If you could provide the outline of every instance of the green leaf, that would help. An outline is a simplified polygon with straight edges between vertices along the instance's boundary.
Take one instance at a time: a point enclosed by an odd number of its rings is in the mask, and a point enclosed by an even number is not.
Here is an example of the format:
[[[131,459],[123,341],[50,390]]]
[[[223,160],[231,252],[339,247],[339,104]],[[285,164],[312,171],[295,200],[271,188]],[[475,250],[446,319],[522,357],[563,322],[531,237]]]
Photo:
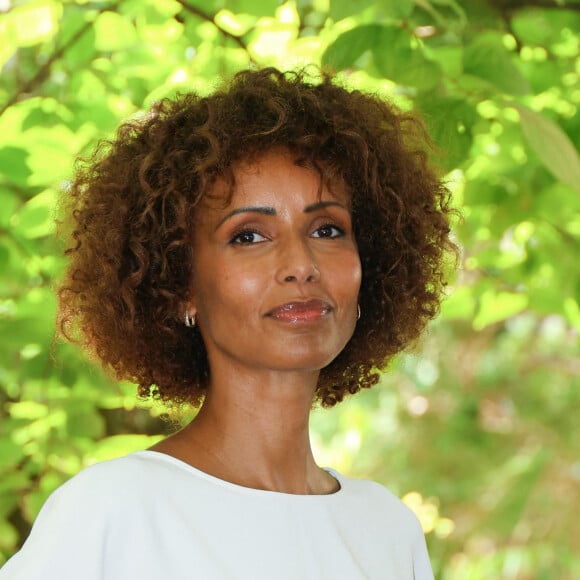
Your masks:
[[[463,67],[463,46],[447,45],[443,45],[430,50],[430,54],[441,68],[445,75],[451,78],[456,78],[462,73]]]
[[[379,25],[363,25],[349,30],[341,35],[327,48],[322,57],[322,65],[331,67],[337,71],[347,69],[355,65],[356,61],[365,53],[371,50],[379,44],[384,27]]]
[[[336,70],[342,70],[359,66],[363,56],[371,54],[377,69],[381,75],[401,85],[427,89],[432,87],[438,82],[440,75],[440,70],[437,64],[426,59],[417,47],[411,47],[411,37],[408,31],[398,26],[362,25],[346,32],[340,36],[328,47],[322,58],[323,64],[332,67]]]
[[[12,549],[15,547],[19,537],[19,535],[15,527],[5,519],[0,519],[0,548],[8,549]],[[0,566],[2,563],[0,560]]]
[[[394,56],[394,60],[397,64],[391,78],[401,85],[414,87],[423,91],[427,91],[436,86],[441,76],[441,71],[437,63],[431,61],[425,58],[419,49],[408,48],[400,51]]]
[[[416,99],[417,106],[426,123],[429,134],[440,150],[440,155],[436,156],[438,163],[448,170],[459,167],[469,157],[472,143],[472,128],[479,119],[477,113],[467,101],[459,98],[439,98],[425,93]]]
[[[557,179],[575,189],[580,189],[580,158],[574,146],[568,136],[558,125],[548,118],[521,105],[514,105],[520,115],[522,131],[529,145],[543,164]]]
[[[528,304],[528,299],[527,295],[517,293],[488,290],[481,296],[478,311],[473,322],[473,328],[478,331],[494,323],[500,322],[517,314],[524,310]]]
[[[501,35],[497,33],[487,33],[476,37],[465,49],[463,65],[464,73],[473,75],[492,83],[506,93],[514,95],[525,95],[530,93],[530,84],[514,64],[512,54],[504,47]]]
[[[224,7],[230,10],[234,13],[249,14],[261,17],[270,16],[274,16],[276,9],[282,4],[277,0],[262,0],[258,1],[254,0],[227,0]]]
[[[0,441],[0,468],[14,467],[21,461],[24,456],[22,448],[10,439],[6,438],[2,438]]]
[[[17,45],[22,47],[35,45],[48,40],[56,34],[58,30],[58,25],[62,7],[59,3],[48,1],[43,2],[37,1],[14,7],[8,14],[8,26],[12,26],[14,33],[14,39]]]
[[[9,403],[7,406],[10,416],[15,419],[21,419],[32,420],[42,418],[48,416],[48,409],[46,405],[31,401],[21,401],[23,402]]]
[[[0,70],[4,68],[5,65],[18,49],[17,40],[17,33],[11,21],[6,17],[0,17]]]
[[[475,306],[475,302],[472,288],[465,286],[460,286],[452,291],[449,297],[445,298],[442,303],[441,312],[442,317],[449,319],[459,319],[470,320],[473,316]]]
[[[329,15],[335,22],[351,16],[355,16],[373,4],[373,0],[360,0],[355,3],[351,0],[330,0]]]
[[[414,4],[414,0],[379,0],[378,4],[386,13],[388,17],[396,19],[405,19],[409,17],[413,10]],[[350,2],[351,10],[353,6],[353,2]]]
[[[67,402],[65,406],[66,416],[66,429],[68,434],[72,437],[83,437],[97,439],[103,436],[105,428],[104,421],[90,401],[84,401],[72,400]]]
[[[381,28],[380,32],[377,37],[377,41],[372,50],[377,68],[383,76],[403,86],[409,86],[424,90],[430,89],[436,85],[441,75],[440,68],[436,63],[425,58],[420,47],[411,45],[411,36],[407,30],[398,26],[386,26]]]
[[[137,435],[115,435],[107,438],[97,443],[93,450],[87,454],[86,461],[90,463],[106,460],[122,456],[128,453],[148,448],[160,440],[159,436]]]
[[[27,180],[32,173],[27,161],[30,152],[22,148],[11,146],[6,146],[0,149],[0,167],[2,167],[2,172],[3,176],[13,183],[22,187],[26,185]]]
[[[56,201],[55,191],[48,189],[37,195],[28,201],[22,208],[19,213],[13,216],[12,223],[17,230],[19,235],[25,238],[30,239],[46,236],[54,232],[55,225],[53,211]]]
[[[111,11],[105,11],[98,16],[94,23],[95,39],[95,46],[97,50],[107,52],[112,52],[124,49],[136,43],[137,39],[137,34],[134,26],[125,16]]]

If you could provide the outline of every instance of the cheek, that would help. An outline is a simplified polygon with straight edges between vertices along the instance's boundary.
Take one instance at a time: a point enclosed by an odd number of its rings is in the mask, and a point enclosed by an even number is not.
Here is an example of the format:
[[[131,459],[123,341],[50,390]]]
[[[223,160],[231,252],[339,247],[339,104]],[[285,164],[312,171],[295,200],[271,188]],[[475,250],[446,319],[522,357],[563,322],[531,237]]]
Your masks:
[[[353,297],[353,299],[358,299],[359,292],[362,278],[362,272],[360,258],[358,252],[354,251],[347,256],[344,256],[341,262],[341,284],[346,294]]]
[[[227,299],[230,303],[234,304],[247,305],[251,303],[255,304],[257,297],[262,297],[266,289],[266,281],[265,279],[267,272],[265,268],[237,267],[230,266],[227,270],[228,273],[222,276],[222,284],[214,290],[219,293]]]

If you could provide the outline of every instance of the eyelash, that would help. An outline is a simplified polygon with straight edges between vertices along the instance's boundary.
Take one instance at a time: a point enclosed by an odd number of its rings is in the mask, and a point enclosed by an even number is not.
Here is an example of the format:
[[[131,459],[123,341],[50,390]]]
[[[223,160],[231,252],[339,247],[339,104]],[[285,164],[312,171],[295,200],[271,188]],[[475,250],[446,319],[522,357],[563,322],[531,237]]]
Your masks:
[[[250,228],[246,228],[236,232],[232,237],[229,242],[230,245],[251,245],[257,242],[243,242],[239,240],[242,236],[250,234],[254,234],[262,237],[266,237],[255,229]]]
[[[265,238],[266,237],[257,230],[252,228],[245,228],[238,231],[236,231],[229,241],[229,245],[253,245],[261,242],[252,242],[246,241],[244,242],[239,239],[243,236],[256,234],[255,235]],[[336,235],[324,236],[314,236],[320,239],[334,239],[344,237],[345,233],[345,230],[333,223],[326,223],[317,227],[314,231],[314,233],[321,231],[319,230],[328,229],[337,231]]]
[[[327,238],[331,238],[330,239],[343,237],[345,234],[345,230],[334,223],[325,223],[316,228],[315,232],[317,232],[323,229],[333,229],[337,231],[338,233],[337,235],[325,236],[323,237]]]

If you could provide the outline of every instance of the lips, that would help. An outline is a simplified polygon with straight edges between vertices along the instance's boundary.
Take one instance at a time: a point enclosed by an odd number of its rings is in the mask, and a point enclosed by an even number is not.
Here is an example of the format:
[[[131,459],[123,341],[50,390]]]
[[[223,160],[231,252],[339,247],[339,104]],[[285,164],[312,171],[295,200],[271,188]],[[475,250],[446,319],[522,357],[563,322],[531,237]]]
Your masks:
[[[319,320],[331,312],[332,308],[328,303],[318,299],[312,299],[305,301],[296,301],[287,303],[279,306],[267,313],[267,316],[283,322],[309,322]]]

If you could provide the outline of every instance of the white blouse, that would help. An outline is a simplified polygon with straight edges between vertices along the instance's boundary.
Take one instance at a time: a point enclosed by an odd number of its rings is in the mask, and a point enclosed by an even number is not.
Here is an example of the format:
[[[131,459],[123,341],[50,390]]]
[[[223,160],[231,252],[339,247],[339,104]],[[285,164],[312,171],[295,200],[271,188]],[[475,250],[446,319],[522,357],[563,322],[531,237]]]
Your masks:
[[[0,580],[281,580],[360,579],[383,580],[433,580],[421,526],[413,513],[397,498],[378,483],[351,479],[329,470],[341,485],[338,492],[327,495],[296,495],[248,488],[220,480],[168,455],[153,451],[140,451],[121,458],[94,465],[84,470],[54,492],[43,507],[23,548],[0,569]]]

